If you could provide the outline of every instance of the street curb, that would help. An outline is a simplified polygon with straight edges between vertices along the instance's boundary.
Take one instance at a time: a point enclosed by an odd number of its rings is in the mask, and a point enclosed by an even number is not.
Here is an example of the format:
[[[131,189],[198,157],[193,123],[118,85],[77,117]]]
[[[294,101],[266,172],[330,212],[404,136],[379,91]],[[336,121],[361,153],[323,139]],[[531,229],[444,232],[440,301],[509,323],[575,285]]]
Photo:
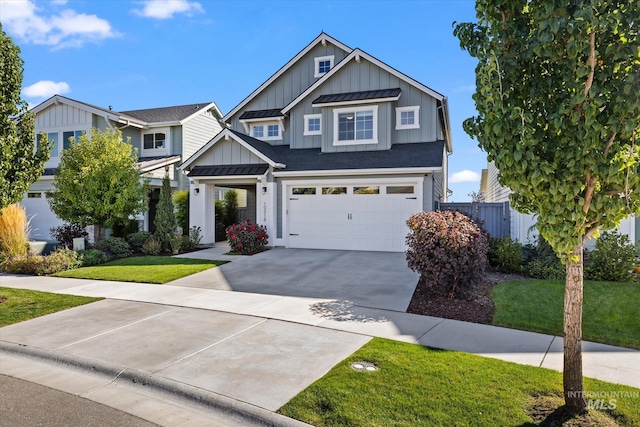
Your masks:
[[[299,427],[311,427],[310,425],[235,399],[180,382],[155,376],[149,373],[94,359],[18,344],[0,341],[0,351],[44,362],[80,370],[86,373],[108,377],[115,383],[141,388],[161,395],[166,398],[183,403],[196,406],[202,409],[213,412],[248,426]]]

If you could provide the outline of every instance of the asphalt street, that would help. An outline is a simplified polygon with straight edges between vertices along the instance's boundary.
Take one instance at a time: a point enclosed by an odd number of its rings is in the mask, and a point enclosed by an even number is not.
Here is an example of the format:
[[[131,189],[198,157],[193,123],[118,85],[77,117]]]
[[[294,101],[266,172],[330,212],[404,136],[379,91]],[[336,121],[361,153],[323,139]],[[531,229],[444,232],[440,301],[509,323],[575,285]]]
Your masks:
[[[158,425],[137,417],[90,400],[37,384],[0,374],[0,427],[7,427],[113,427],[153,427]]]

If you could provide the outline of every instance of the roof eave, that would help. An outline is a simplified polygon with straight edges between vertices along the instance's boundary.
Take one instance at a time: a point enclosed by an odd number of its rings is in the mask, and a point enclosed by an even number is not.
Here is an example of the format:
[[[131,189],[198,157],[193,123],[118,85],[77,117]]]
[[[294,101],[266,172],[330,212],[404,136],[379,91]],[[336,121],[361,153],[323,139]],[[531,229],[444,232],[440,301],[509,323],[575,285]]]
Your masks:
[[[442,171],[443,167],[410,167],[406,168],[381,168],[359,169],[342,169],[320,170],[283,171],[273,171],[273,177],[313,176],[343,176],[366,175],[394,175],[403,174],[401,175],[414,174],[419,175]]]

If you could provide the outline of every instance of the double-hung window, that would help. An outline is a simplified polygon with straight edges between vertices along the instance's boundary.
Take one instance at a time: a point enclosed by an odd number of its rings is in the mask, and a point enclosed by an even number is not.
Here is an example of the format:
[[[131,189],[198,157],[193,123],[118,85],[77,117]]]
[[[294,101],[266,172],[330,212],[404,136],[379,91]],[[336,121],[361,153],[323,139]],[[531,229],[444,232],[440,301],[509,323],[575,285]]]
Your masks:
[[[68,149],[70,145],[70,142],[73,137],[74,142],[78,142],[80,137],[83,133],[85,131],[78,130],[75,130],[71,131],[67,131],[63,132],[63,149]]]
[[[334,109],[334,145],[373,144],[377,144],[377,118],[378,106],[361,107]]]

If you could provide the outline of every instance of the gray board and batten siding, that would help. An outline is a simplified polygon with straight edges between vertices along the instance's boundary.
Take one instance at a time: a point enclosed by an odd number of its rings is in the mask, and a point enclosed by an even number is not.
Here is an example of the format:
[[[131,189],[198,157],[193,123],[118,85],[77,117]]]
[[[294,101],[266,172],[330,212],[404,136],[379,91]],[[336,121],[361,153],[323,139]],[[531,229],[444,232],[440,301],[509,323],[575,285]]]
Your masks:
[[[485,229],[492,237],[498,238],[510,236],[510,213],[509,202],[489,203],[454,203],[440,203],[436,202],[436,209],[442,211],[447,210],[463,212],[471,216],[474,220],[482,222]]]
[[[181,150],[182,159],[185,160],[192,156],[202,145],[202,141],[207,141],[219,133],[222,129],[220,124],[211,111],[203,111],[182,125],[182,134],[183,138]]]

